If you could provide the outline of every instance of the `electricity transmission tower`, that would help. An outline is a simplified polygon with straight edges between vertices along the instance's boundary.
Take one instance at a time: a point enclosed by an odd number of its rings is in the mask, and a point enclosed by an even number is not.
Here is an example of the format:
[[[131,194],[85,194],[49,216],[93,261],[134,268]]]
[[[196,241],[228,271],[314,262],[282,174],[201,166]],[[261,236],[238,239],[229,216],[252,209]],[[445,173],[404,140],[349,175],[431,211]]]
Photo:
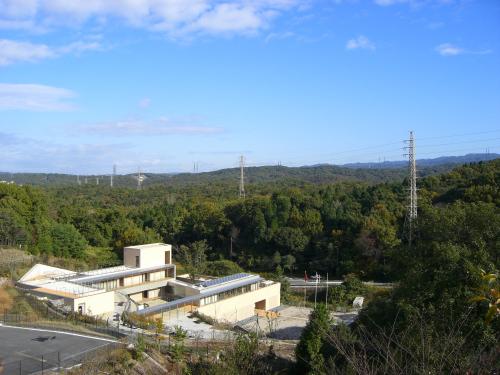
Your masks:
[[[110,177],[110,187],[113,187],[114,185],[114,178],[116,175],[117,167],[116,169],[116,164],[114,164],[113,167],[113,171]]]
[[[410,131],[409,139],[405,141],[409,144],[404,148],[408,150],[407,154],[409,162],[408,166],[409,172],[409,191],[407,211],[405,222],[409,244],[411,245],[413,234],[415,227],[415,222],[417,218],[417,204],[416,169],[415,146],[415,141],[413,131]]]
[[[240,174],[239,193],[239,197],[241,198],[245,198],[244,178],[244,157],[242,154],[240,157]]]
[[[143,175],[141,170],[139,167],[137,178],[136,176],[137,182],[137,189],[140,190],[141,190],[143,181],[144,181],[146,177]]]

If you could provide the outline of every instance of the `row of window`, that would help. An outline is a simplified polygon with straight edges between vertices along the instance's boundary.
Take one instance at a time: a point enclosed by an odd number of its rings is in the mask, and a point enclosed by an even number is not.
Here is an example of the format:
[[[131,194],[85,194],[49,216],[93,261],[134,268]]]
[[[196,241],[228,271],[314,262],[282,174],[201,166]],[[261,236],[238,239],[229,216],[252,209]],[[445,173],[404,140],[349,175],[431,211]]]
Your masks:
[[[205,297],[200,300],[200,306],[202,306],[217,302],[218,301],[233,297],[239,295],[253,291],[259,289],[259,283],[255,283],[226,291],[210,296]]]
[[[119,288],[125,286],[125,279],[126,278],[122,278],[104,281],[91,284],[90,286],[94,288],[100,289],[111,290]],[[150,281],[150,273],[144,273],[144,274],[128,277],[133,280],[132,284],[126,285],[127,287],[130,286],[142,284]],[[164,270],[164,277],[158,278],[160,277],[155,277],[153,281],[174,277],[174,268]]]

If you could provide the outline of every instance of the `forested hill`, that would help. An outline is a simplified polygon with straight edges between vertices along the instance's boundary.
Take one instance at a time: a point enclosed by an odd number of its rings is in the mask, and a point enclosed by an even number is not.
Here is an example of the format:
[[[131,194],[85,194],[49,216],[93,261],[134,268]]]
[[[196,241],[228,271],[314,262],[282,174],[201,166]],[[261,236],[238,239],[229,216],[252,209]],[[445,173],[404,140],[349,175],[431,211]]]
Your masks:
[[[299,186],[310,183],[320,183],[325,184],[345,181],[375,183],[402,181],[407,173],[406,162],[402,161],[374,163],[357,163],[340,166],[326,164],[300,167],[272,166],[249,167],[245,169],[245,179],[248,184],[262,184],[273,183],[279,186]],[[237,184],[239,173],[239,168],[230,168],[210,172],[198,173],[180,173],[176,174],[144,173],[145,179],[142,186],[149,186],[159,184],[180,188],[194,185],[217,184]],[[0,172],[0,181],[12,181],[17,184],[25,184],[43,186],[76,186],[78,177],[70,174],[20,173],[10,173]],[[470,154],[465,156],[455,157],[442,157],[434,159],[424,159],[417,162],[420,177],[449,171],[459,164],[495,159],[500,156],[496,154]],[[80,184],[98,185],[110,186],[110,175],[79,176]],[[137,186],[136,174],[118,175],[114,177],[114,187],[133,188]]]
[[[402,182],[372,184],[349,182],[340,182],[333,184],[307,184],[301,188],[263,183],[259,191],[250,182],[247,187],[254,192],[245,199],[237,199],[233,184],[201,184],[182,189],[159,185],[140,190],[121,188],[111,189],[94,186],[44,188],[0,183],[0,244],[23,245],[33,253],[75,258],[85,261],[99,253],[97,265],[106,265],[121,254],[122,246],[161,241],[178,245],[206,240],[211,249],[208,255],[211,260],[230,258],[248,271],[272,271],[278,266],[291,273],[306,269],[330,274],[337,277],[353,272],[369,279],[387,280],[393,277],[391,258],[404,242],[403,232],[407,190]],[[448,173],[425,177],[419,180],[419,221],[445,210],[445,206],[453,206],[457,216],[470,205],[488,225],[497,225],[500,202],[500,159],[493,161],[461,166]]]

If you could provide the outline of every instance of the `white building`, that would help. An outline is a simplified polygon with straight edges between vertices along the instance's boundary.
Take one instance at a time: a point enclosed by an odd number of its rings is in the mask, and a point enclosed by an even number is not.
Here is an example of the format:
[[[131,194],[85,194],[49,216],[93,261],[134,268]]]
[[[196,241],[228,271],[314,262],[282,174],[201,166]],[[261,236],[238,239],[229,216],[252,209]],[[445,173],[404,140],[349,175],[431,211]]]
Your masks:
[[[49,299],[67,310],[94,316],[110,316],[118,310],[134,311],[142,315],[164,316],[174,310],[180,309],[199,312],[219,320],[234,322],[245,319],[261,312],[280,306],[280,284],[272,281],[267,281],[256,275],[241,273],[221,278],[204,280],[195,284],[176,279],[176,269],[172,261],[172,246],[164,243],[124,247],[124,265],[85,272],[76,272],[40,264],[35,265],[19,280],[18,286],[28,290],[33,294]]]

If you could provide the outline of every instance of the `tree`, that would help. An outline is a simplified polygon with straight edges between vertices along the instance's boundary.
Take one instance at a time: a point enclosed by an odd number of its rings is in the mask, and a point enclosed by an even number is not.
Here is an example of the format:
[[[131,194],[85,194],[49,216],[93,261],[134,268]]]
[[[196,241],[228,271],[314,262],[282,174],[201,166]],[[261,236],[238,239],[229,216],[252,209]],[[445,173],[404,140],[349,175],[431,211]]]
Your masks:
[[[311,314],[308,322],[302,333],[295,352],[297,361],[297,372],[303,374],[324,374],[326,369],[326,362],[324,356],[328,349],[328,338],[331,332],[332,322],[328,310],[324,304],[318,304]]]
[[[57,256],[79,258],[83,258],[85,250],[88,245],[85,239],[76,229],[72,224],[61,224],[57,223],[53,225],[51,232],[53,254]]]
[[[181,245],[178,253],[179,261],[184,267],[188,273],[190,278],[193,282],[205,271],[207,263],[206,253],[210,250],[210,248],[205,240],[192,242],[189,246]]]

